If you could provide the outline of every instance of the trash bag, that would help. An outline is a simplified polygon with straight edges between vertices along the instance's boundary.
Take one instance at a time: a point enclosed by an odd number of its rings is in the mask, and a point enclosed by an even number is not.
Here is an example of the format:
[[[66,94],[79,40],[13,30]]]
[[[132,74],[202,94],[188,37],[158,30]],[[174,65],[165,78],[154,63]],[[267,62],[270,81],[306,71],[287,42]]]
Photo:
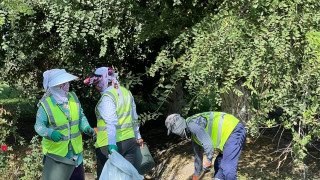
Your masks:
[[[105,164],[101,174],[99,180],[143,180],[144,178],[143,176],[139,174],[135,167],[121,155],[119,153],[112,149],[111,154],[109,154],[109,158]]]
[[[146,174],[155,166],[155,163],[150,153],[148,146],[146,142],[144,142],[144,148],[141,147],[143,146],[137,146],[135,154],[135,157],[134,166],[141,175]]]
[[[56,155],[55,154],[47,153],[45,159],[45,160],[42,177],[43,180],[56,180],[57,178],[57,174],[59,174],[59,179],[62,180],[69,180],[72,175],[73,172],[76,167],[77,164],[76,161],[71,160],[67,158]]]

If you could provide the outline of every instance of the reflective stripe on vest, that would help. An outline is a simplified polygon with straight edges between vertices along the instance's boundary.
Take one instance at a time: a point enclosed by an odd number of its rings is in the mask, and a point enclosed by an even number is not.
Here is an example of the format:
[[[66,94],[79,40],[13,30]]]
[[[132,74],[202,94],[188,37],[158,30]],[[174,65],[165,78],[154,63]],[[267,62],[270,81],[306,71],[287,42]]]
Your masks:
[[[76,95],[72,91],[69,94],[69,104],[70,116],[71,120],[68,120],[61,109],[60,109],[59,105],[53,105],[50,97],[46,98],[41,104],[46,112],[49,120],[48,128],[53,129],[63,134],[62,138],[59,142],[55,142],[49,137],[44,137],[42,141],[43,149],[43,153],[45,154],[48,152],[64,157],[67,154],[69,141],[71,141],[71,144],[75,153],[78,154],[83,151],[82,142],[82,138],[81,134],[79,130],[79,124],[80,104]]]
[[[239,121],[239,120],[232,116],[223,112],[207,112],[203,113],[197,114],[186,119],[187,123],[189,123],[191,119],[201,116],[207,119],[207,125],[205,129],[207,133],[211,138],[213,143],[214,148],[219,149],[223,152],[223,147],[226,141]],[[195,142],[201,146],[202,146],[201,142],[192,134],[192,138]]]
[[[133,124],[131,123],[127,123],[127,124],[118,125],[117,124],[116,129],[121,129],[133,127]],[[107,129],[107,127],[97,127],[97,130],[100,131],[106,131]]]
[[[214,112],[210,112],[209,121],[208,126],[207,124],[208,128],[208,133],[210,136],[211,138],[212,134],[213,122],[213,118]]]
[[[101,116],[98,110],[98,108],[104,96],[106,96],[110,97],[115,104],[116,106],[116,112],[118,120],[118,124],[116,126],[117,133],[116,138],[116,142],[122,141],[130,138],[134,137],[133,125],[132,120],[132,104],[133,98],[130,92],[126,89],[120,86],[120,90],[122,94],[121,99],[119,96],[116,90],[114,89],[109,90],[104,93],[100,99],[96,107],[97,125],[97,131],[98,129],[96,145],[95,143],[96,148],[102,147],[108,145],[108,137],[106,124],[104,120]]]
[[[78,112],[80,113],[80,102],[77,97],[74,93],[75,92],[70,92],[70,93],[74,99],[76,103]]]
[[[218,127],[218,131],[217,135],[216,146],[215,148],[219,148],[221,141],[222,131],[222,127],[225,114],[226,113],[221,113],[219,120]]]

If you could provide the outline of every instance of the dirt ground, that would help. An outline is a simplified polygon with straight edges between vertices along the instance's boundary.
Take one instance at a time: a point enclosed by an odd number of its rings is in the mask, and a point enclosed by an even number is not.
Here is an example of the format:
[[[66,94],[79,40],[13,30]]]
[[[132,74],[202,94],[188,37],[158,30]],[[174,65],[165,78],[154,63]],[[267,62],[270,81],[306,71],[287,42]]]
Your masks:
[[[241,155],[239,161],[237,172],[238,179],[243,180],[253,180],[276,179],[293,179],[291,180],[300,179],[305,179],[320,180],[320,160],[314,158],[308,157],[305,162],[306,166],[299,167],[295,166],[290,155],[286,156],[278,152],[276,153],[278,142],[267,136],[262,136],[256,139],[247,138]],[[147,175],[145,175],[145,179],[154,180],[191,180],[194,170],[194,163],[193,152],[191,143],[185,140],[181,141],[179,137],[173,135],[167,136],[163,129],[160,128],[148,133],[148,136],[144,138],[146,142],[148,142],[150,151],[156,163],[156,167]],[[213,178],[214,171],[212,168],[211,171],[201,176],[200,180],[212,180]],[[316,157],[320,157],[320,154],[318,150],[313,151],[309,151]],[[279,158],[281,159],[286,158],[279,166]]]

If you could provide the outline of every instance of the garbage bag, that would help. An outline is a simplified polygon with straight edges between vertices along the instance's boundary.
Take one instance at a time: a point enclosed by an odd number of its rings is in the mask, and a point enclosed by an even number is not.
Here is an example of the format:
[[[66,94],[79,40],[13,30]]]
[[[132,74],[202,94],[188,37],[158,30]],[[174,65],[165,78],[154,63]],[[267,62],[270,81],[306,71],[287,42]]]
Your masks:
[[[109,154],[109,158],[105,164],[101,174],[99,180],[143,180],[144,178],[143,176],[139,174],[135,167],[121,155],[119,153],[112,149],[111,154]]]
[[[135,157],[134,166],[141,175],[146,174],[155,166],[155,163],[149,150],[147,143],[144,142],[144,148],[141,147],[143,146],[137,146],[135,154]]]

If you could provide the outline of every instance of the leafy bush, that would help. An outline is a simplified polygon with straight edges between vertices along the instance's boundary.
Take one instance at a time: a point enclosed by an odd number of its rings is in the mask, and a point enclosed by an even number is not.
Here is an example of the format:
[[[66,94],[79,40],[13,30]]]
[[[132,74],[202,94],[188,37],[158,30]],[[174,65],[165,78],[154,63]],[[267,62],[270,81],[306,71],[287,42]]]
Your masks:
[[[41,178],[43,167],[43,159],[42,148],[40,138],[37,134],[36,136],[34,136],[30,142],[26,151],[26,155],[24,159],[23,157],[23,164],[21,169],[24,173],[24,174],[21,178],[22,180],[39,179]]]
[[[17,172],[19,168],[18,168],[11,163],[14,159],[13,149],[11,146],[7,145],[7,139],[12,132],[12,127],[11,129],[12,121],[5,120],[5,117],[12,115],[4,109],[3,108],[0,108],[0,132],[1,136],[0,137],[0,144],[1,148],[0,153],[0,171],[1,177],[8,179],[15,179],[16,177]]]
[[[96,176],[96,172],[97,166],[96,159],[95,148],[93,140],[89,139],[84,141],[83,161],[84,168],[86,173],[93,173],[95,177]]]
[[[320,98],[319,93],[320,89],[319,33],[315,30],[319,30],[319,14],[320,2],[315,0],[305,1],[296,0],[284,1],[270,0],[258,1],[239,0],[241,1],[226,1],[218,7],[217,13],[209,14],[199,22],[179,35],[167,48],[163,48],[149,72],[151,76],[161,75],[156,96],[161,100],[167,100],[170,93],[177,82],[184,82],[185,94],[190,98],[184,110],[185,116],[191,111],[195,112],[213,110],[217,110],[222,103],[222,95],[232,93],[240,97],[245,95],[248,99],[245,113],[249,114],[250,119],[244,119],[252,136],[257,136],[262,128],[281,127],[291,132],[293,138],[291,143],[286,144],[285,153],[292,152],[297,163],[301,163],[308,152],[307,146],[313,142],[319,140],[320,127],[319,120],[320,109],[319,104]],[[202,103],[209,100],[210,104],[206,109],[200,108]],[[269,115],[280,109],[281,113],[276,118]],[[238,90],[237,86],[244,87],[244,91]],[[216,98],[209,98],[213,93]]]
[[[83,1],[63,1],[41,0],[30,1],[14,0],[5,0],[0,3],[0,54],[1,76],[11,85],[20,84],[28,98],[32,100],[41,99],[42,74],[45,70],[53,68],[64,68],[82,79],[92,73],[95,68],[101,66],[113,66],[120,74],[121,83],[125,86],[130,87],[139,102],[136,106],[146,107],[139,113],[143,122],[165,114],[169,100],[176,101],[173,93],[180,82],[183,88],[183,96],[186,103],[183,114],[188,115],[201,111],[223,110],[223,94],[232,94],[234,98],[244,97],[245,101],[235,101],[234,104],[245,103],[244,109],[236,109],[247,114],[245,121],[251,135],[258,135],[262,128],[280,127],[291,132],[293,142],[288,144],[285,152],[293,152],[297,162],[302,162],[307,153],[309,144],[319,140],[319,83],[319,32],[320,27],[319,18],[320,0],[289,0],[285,1],[275,0],[201,1],[183,1],[179,0],[169,1],[130,1],[126,0],[110,1],[101,0]],[[94,97],[93,89],[86,88],[80,81],[72,85],[82,100],[88,100],[84,106],[94,116],[93,108],[99,95]],[[281,112],[276,118],[270,115],[277,110]]]

